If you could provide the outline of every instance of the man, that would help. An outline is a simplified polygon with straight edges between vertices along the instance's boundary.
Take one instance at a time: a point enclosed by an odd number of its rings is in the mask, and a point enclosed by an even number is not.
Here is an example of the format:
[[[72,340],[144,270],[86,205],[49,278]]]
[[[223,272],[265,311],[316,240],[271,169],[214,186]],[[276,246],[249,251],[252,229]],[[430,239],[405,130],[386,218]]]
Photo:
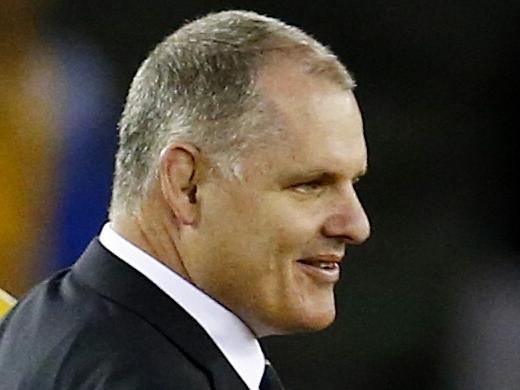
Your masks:
[[[158,45],[141,66],[132,83],[120,124],[120,146],[117,154],[110,221],[71,270],[65,270],[36,288],[9,314],[0,331],[1,389],[282,389],[272,368],[266,361],[257,339],[263,336],[317,330],[328,326],[335,317],[334,292],[346,247],[362,243],[369,236],[369,224],[353,186],[366,169],[367,157],[360,112],[352,91],[355,82],[330,51],[298,29],[251,12],[229,11],[210,15],[185,25]]]

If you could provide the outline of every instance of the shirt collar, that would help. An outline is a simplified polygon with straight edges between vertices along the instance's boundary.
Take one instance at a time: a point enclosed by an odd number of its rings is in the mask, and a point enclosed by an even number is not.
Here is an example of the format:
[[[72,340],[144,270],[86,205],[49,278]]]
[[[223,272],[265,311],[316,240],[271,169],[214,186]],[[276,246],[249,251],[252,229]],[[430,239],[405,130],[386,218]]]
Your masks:
[[[153,283],[191,315],[208,334],[250,390],[258,390],[264,368],[265,358],[258,341],[248,327],[233,313],[162,263],[122,237],[107,222],[102,229],[99,238],[102,245],[116,256],[142,274]]]

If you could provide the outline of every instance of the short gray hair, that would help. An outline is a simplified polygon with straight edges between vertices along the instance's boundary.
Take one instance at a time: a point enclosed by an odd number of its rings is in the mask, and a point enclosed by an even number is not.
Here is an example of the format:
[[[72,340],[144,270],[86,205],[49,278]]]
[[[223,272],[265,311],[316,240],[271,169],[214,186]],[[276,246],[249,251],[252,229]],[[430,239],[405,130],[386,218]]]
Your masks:
[[[112,199],[110,210],[111,217],[116,213],[136,213],[158,172],[160,154],[163,149],[174,142],[188,142],[203,151],[214,167],[226,175],[238,177],[241,157],[245,149],[255,141],[261,140],[278,131],[273,116],[265,105],[254,82],[259,69],[273,60],[276,54],[296,54],[301,57],[310,73],[324,76],[347,90],[355,87],[352,77],[331,51],[301,30],[273,18],[246,11],[225,11],[205,16],[185,25],[159,43],[139,68],[132,82],[119,124],[119,148],[117,152]]]

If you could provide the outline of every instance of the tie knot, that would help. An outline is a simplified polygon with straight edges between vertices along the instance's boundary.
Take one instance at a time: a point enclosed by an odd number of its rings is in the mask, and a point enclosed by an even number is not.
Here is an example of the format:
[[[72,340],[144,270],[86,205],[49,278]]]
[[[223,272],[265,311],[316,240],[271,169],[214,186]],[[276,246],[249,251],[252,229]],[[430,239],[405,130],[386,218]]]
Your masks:
[[[263,376],[262,377],[260,385],[260,390],[283,390],[283,387],[279,378],[274,368],[267,360],[266,363]]]

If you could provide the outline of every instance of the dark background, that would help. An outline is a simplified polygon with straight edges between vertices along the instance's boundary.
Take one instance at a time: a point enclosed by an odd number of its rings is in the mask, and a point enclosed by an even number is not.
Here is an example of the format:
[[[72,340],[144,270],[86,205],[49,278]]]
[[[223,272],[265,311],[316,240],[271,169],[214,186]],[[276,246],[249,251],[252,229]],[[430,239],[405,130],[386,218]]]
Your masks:
[[[81,35],[98,45],[113,64],[120,107],[135,69],[157,42],[184,22],[212,11],[234,8],[256,10],[300,27],[334,50],[354,74],[359,86],[356,93],[364,115],[369,152],[369,174],[358,187],[372,222],[373,236],[363,247],[352,249],[344,266],[341,285],[337,288],[338,316],[332,328],[315,334],[270,338],[264,344],[288,389],[519,389],[520,351],[506,346],[520,346],[518,306],[520,295],[515,287],[520,280],[519,243],[515,226],[520,217],[516,185],[519,162],[516,96],[518,92],[520,2],[516,1],[312,1],[108,1],[83,1],[55,1],[48,18],[65,39]]]

